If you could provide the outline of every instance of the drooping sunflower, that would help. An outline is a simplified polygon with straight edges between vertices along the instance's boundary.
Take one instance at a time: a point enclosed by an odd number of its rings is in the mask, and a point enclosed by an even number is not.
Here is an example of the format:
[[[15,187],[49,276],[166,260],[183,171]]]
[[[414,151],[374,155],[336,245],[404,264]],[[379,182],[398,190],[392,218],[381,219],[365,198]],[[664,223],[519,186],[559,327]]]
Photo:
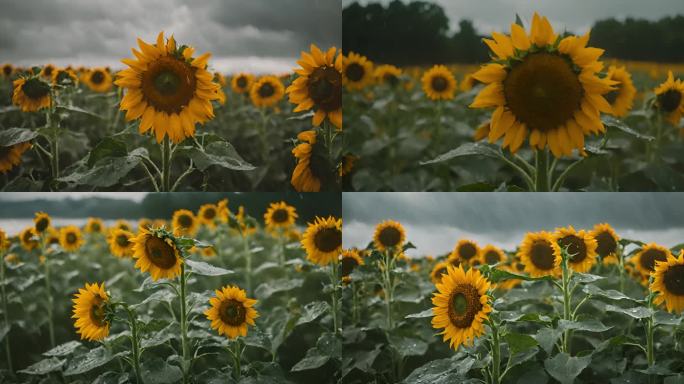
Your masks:
[[[313,43],[310,47],[311,53],[301,52],[301,59],[297,62],[301,67],[294,70],[299,75],[286,90],[290,102],[297,105],[293,112],[299,112],[315,108],[315,113],[312,120],[313,126],[320,126],[326,117],[339,129],[342,129],[342,86],[343,56],[340,51],[338,55],[335,47],[331,47],[324,53]]]
[[[452,100],[457,88],[457,83],[451,71],[443,65],[435,65],[424,73],[421,80],[423,90],[428,98],[432,100]]]
[[[597,242],[597,246],[596,251],[599,257],[607,264],[614,264],[618,262],[617,257],[617,252],[619,237],[608,223],[601,223],[594,226],[590,234]]]
[[[554,235],[545,231],[534,233],[526,233],[518,251],[518,256],[525,267],[525,271],[533,277],[539,277],[548,275],[557,276],[561,275],[561,264],[562,260],[561,253],[561,249]]]
[[[132,257],[133,253],[133,248],[134,244],[132,241],[134,237],[133,233],[120,229],[113,229],[110,233],[107,239],[109,244],[110,252],[114,255],[120,258],[125,258]]]
[[[567,263],[573,270],[584,273],[590,270],[596,261],[597,254],[596,250],[598,243],[590,234],[583,230],[577,231],[571,226],[562,228],[557,228],[555,235],[561,250],[566,250],[569,258]]]
[[[231,88],[234,93],[241,94],[248,94],[255,80],[253,75],[246,73],[238,73],[232,77],[231,82]]]
[[[329,218],[316,217],[314,222],[309,224],[305,232],[302,237],[301,243],[307,254],[307,259],[314,263],[324,266],[332,262],[337,262],[339,256],[342,250],[342,220],[329,215]]]
[[[476,269],[469,269],[466,273],[462,267],[456,268],[450,265],[447,268],[447,273],[442,275],[441,281],[436,284],[437,291],[432,298],[433,310],[432,326],[436,329],[442,329],[443,341],[448,342],[451,348],[456,349],[461,345],[472,345],[474,339],[484,333],[484,322],[488,319],[488,315],[492,310],[487,292],[490,288],[490,282]]]
[[[684,113],[684,82],[680,79],[675,79],[671,70],[669,71],[667,80],[655,88],[654,92],[656,96],[656,101],[655,105],[661,113],[665,115],[667,121],[668,121],[673,125],[678,126],[682,116]]]
[[[556,158],[571,154],[573,149],[583,150],[585,134],[605,132],[605,128],[600,118],[600,112],[609,113],[613,110],[603,95],[612,90],[615,82],[607,78],[601,79],[596,74],[604,66],[598,59],[604,50],[586,46],[589,39],[589,33],[580,37],[571,35],[561,39],[556,33],[547,19],[534,13],[530,36],[519,24],[511,24],[511,36],[493,32],[493,40],[483,39],[494,54],[495,62],[485,65],[472,76],[487,85],[478,93],[470,108],[494,108],[489,139],[492,143],[504,137],[503,146],[515,154],[529,134],[529,143],[532,148],[543,150],[548,147]]]
[[[611,91],[604,96],[611,106],[612,110],[611,114],[617,117],[624,117],[632,108],[635,96],[637,92],[632,80],[631,75],[624,66],[622,67],[610,66],[606,78],[618,82],[615,90]]]
[[[200,207],[197,216],[198,221],[202,224],[207,226],[210,228],[216,228],[216,222],[218,214],[217,206],[214,204],[205,204]]]
[[[139,269],[144,273],[149,271],[152,278],[156,282],[159,278],[173,279],[180,274],[183,261],[179,250],[175,244],[173,239],[160,232],[141,227],[138,235],[130,240],[133,242],[133,256],[136,260],[135,267]]]
[[[670,250],[667,248],[654,243],[650,243],[643,246],[634,256],[634,260],[637,269],[645,279],[654,271],[657,262],[665,262],[672,256]]]
[[[297,160],[297,164],[292,174],[291,181],[291,185],[299,192],[319,192],[323,187],[335,184],[335,170],[331,168],[323,144],[317,141],[317,135],[314,129],[298,133],[299,144],[291,152]]]
[[[109,71],[104,68],[92,68],[94,69],[84,72],[82,76],[82,80],[92,91],[100,93],[106,93],[112,88],[113,84],[113,80],[111,75]]]
[[[90,217],[87,222],[85,226],[85,232],[88,233],[92,234],[99,233],[103,233],[105,230],[105,226],[103,222],[100,218]]]
[[[37,212],[35,213],[34,222],[34,227],[36,231],[36,233],[41,234],[45,232],[50,226],[51,222],[50,216],[47,213],[43,212]]]
[[[275,105],[284,97],[285,89],[280,79],[275,76],[264,76],[255,81],[255,82],[250,89],[250,98],[253,104],[257,107],[271,107]]]
[[[39,236],[34,227],[28,227],[20,232],[19,237],[20,243],[23,248],[28,251],[32,251],[32,250],[37,248],[40,244],[39,239],[38,241]]]
[[[14,68],[11,63],[7,63],[2,66],[2,75],[7,78],[11,77],[11,76],[14,72]]]
[[[499,248],[495,246],[491,245],[487,245],[481,249],[480,253],[481,261],[486,264],[490,265],[494,265],[501,262],[505,261],[506,259],[505,253]]]
[[[107,315],[107,306],[110,299],[105,289],[104,283],[99,284],[97,283],[90,284],[86,283],[84,288],[80,288],[78,293],[75,293],[72,319],[75,319],[75,326],[79,335],[84,339],[91,341],[98,341],[104,339],[109,335],[110,327],[110,321]]]
[[[126,122],[140,119],[139,130],[142,135],[150,131],[154,133],[157,142],[161,142],[166,136],[174,143],[181,143],[185,138],[194,136],[196,123],[202,124],[214,118],[212,100],[219,100],[219,85],[213,82],[213,75],[207,71],[207,62],[211,54],[206,53],[196,58],[192,57],[195,49],[185,45],[177,46],[173,36],[164,41],[164,35],[162,31],[157,38],[156,44],[152,45],[138,39],[138,44],[141,50],[131,49],[137,59],[123,59],[122,62],[130,67],[119,72],[115,84],[127,90],[120,104],[121,110],[126,111]]]
[[[192,211],[185,209],[180,209],[175,211],[172,218],[172,225],[174,233],[178,236],[184,235],[193,236],[197,230],[198,226],[198,221]]]
[[[211,307],[207,310],[204,313],[211,322],[211,328],[217,330],[220,335],[225,335],[227,338],[234,339],[240,335],[244,337],[247,335],[248,325],[256,326],[254,320],[260,315],[253,307],[258,301],[247,297],[245,291],[236,286],[225,286],[216,292],[216,296],[209,299]]]
[[[84,242],[83,237],[81,231],[78,227],[73,225],[69,225],[64,227],[60,229],[60,246],[67,251],[71,251],[72,252],[78,250]]]
[[[72,86],[76,86],[78,83],[78,76],[71,70],[63,68],[65,69],[58,69],[53,72],[51,80],[53,85]]]
[[[457,260],[461,262],[470,263],[475,260],[479,259],[481,250],[477,244],[473,241],[465,239],[460,239],[449,256],[448,259],[455,265],[453,261]]]
[[[0,173],[4,174],[12,170],[13,168],[21,163],[21,158],[22,154],[32,147],[31,142],[24,142],[8,146],[0,146]]]
[[[680,251],[680,254],[677,258],[670,254],[665,262],[661,261],[657,262],[653,274],[653,282],[651,283],[650,290],[658,293],[654,300],[655,304],[659,305],[664,302],[668,311],[680,313],[684,310],[684,251]]]
[[[54,65],[50,64],[46,64],[41,70],[39,74],[43,77],[47,79],[51,80],[54,72],[55,72],[56,68]]]
[[[357,249],[346,249],[348,250],[343,250],[340,256],[340,277],[342,281],[347,283],[351,282],[351,277],[349,276],[357,266],[364,265],[364,261]]]
[[[49,84],[36,76],[30,76],[26,77],[21,77],[13,81],[13,86],[14,88],[12,100],[14,104],[20,107],[23,112],[31,112],[38,111],[44,108],[50,108],[52,100],[50,95],[51,89]]]
[[[447,262],[440,262],[436,263],[432,270],[430,274],[430,278],[433,283],[436,284],[440,282],[441,282],[442,276],[447,273],[447,267],[452,264]]]
[[[398,67],[391,65],[386,64],[384,65],[380,65],[375,68],[373,75],[376,81],[381,84],[387,84],[393,87],[399,84],[402,71]]]
[[[403,225],[397,221],[390,220],[386,220],[376,225],[373,237],[373,242],[376,249],[381,252],[389,251],[394,252],[400,252],[406,240],[406,234]]]
[[[367,86],[373,82],[373,63],[364,56],[350,51],[350,54],[343,58],[343,84],[350,90],[360,90]]]
[[[271,203],[264,215],[264,221],[267,228],[286,228],[293,225],[298,216],[294,207],[287,204],[284,201]]]

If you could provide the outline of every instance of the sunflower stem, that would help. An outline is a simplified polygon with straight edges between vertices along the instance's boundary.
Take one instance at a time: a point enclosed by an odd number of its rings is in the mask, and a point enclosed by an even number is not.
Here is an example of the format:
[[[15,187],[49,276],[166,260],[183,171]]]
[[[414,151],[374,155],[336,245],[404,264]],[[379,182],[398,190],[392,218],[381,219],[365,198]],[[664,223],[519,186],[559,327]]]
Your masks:
[[[47,239],[45,236],[41,236],[41,247],[42,253],[45,258],[44,266],[45,270],[45,278],[47,301],[48,322],[49,332],[51,347],[54,348],[55,346],[54,328],[53,319],[53,299],[51,289],[51,283],[49,261],[48,253],[46,250],[46,245]]]
[[[359,310],[358,306],[359,302],[357,287],[355,281],[352,280],[351,284],[352,296],[352,322],[354,325],[358,324],[359,320]]]
[[[171,156],[170,145],[169,137],[164,137],[162,147],[162,175],[161,191],[165,192],[169,192],[171,190],[170,185],[171,185],[170,180]]]
[[[655,329],[654,318],[655,309],[653,304],[654,294],[653,292],[649,291],[648,299],[648,306],[650,314],[646,321],[646,355],[649,369],[655,364],[654,343],[654,333]],[[650,288],[653,277],[650,278],[649,286]],[[649,382],[652,382],[652,377],[649,377]]]
[[[387,330],[391,330],[393,327],[392,306],[393,294],[393,285],[391,272],[393,260],[390,250],[386,250],[383,254],[384,258],[383,283],[384,294],[386,311]]]
[[[538,150],[534,153],[536,154],[535,159],[536,168],[535,173],[535,192],[548,192],[550,188],[549,187],[548,157],[548,152],[544,149],[545,150]]]
[[[9,315],[7,307],[7,298],[5,284],[5,270],[4,251],[0,255],[0,283],[3,283],[0,286],[2,298],[3,313],[4,317],[5,326],[7,327],[8,331],[5,337],[5,349],[8,366],[8,370],[12,376],[14,373],[12,363],[11,350],[10,345],[9,334],[10,324]]]
[[[567,252],[564,248],[562,251],[562,287],[564,311],[563,312],[563,319],[567,321],[571,321],[571,295],[569,287],[570,275],[570,271],[568,267],[568,256]],[[570,330],[565,330],[563,334],[563,351],[570,354]]]
[[[624,292],[625,289],[624,284],[625,279],[624,278],[625,271],[623,254],[622,253],[622,248],[618,243],[617,248],[616,257],[618,258],[619,272],[619,284],[620,292]]]
[[[181,339],[183,361],[182,365],[183,377],[183,382],[187,384],[188,380],[189,354],[189,349],[187,337],[187,320],[186,297],[186,282],[185,263],[181,263],[181,272],[179,277],[180,281],[180,315]]]
[[[249,246],[247,235],[241,230],[241,235],[243,242],[243,248],[246,260],[245,261],[246,265],[245,266],[245,273],[246,291],[248,295],[252,295],[252,262],[251,258],[252,258],[251,252]]]
[[[230,353],[233,358],[233,362],[234,374],[236,380],[239,380],[241,376],[241,357],[242,353],[241,346],[241,341],[239,337],[232,342],[232,349],[228,349]]]
[[[331,263],[330,272],[330,276],[332,287],[332,312],[334,332],[335,336],[339,334],[340,327],[339,320],[338,297],[338,288],[339,284],[338,271],[338,260],[333,260]]]
[[[136,382],[139,384],[143,384],[143,382],[140,367],[140,340],[138,330],[138,324],[135,313],[127,306],[125,306],[126,312],[127,310],[129,320],[129,324],[131,328],[131,343],[133,351],[133,365],[136,377]]]
[[[492,367],[491,374],[492,384],[499,384],[501,379],[500,374],[500,344],[498,330],[498,326],[495,321],[491,321],[490,326],[492,330],[492,351],[491,349],[492,357]]]

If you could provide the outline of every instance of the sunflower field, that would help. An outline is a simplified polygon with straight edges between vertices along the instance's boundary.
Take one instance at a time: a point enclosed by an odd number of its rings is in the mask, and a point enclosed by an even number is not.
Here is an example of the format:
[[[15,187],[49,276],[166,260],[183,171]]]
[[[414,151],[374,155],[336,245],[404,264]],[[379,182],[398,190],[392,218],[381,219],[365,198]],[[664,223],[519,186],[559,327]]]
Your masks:
[[[388,220],[378,224],[369,237],[368,248],[343,250],[341,262],[343,273],[343,349],[342,382],[351,383],[556,383],[678,383],[684,380],[682,311],[684,307],[684,243],[671,248],[622,237],[608,224],[599,224],[588,230],[577,230],[570,226],[549,231],[527,233],[516,249],[505,250],[491,244],[483,245],[462,238],[447,255],[406,257],[406,250],[417,251],[400,222]]]
[[[342,94],[341,55],[334,46],[323,52],[313,44],[308,52],[303,52],[294,73],[263,75],[236,73],[227,78],[221,73],[210,70],[210,53],[200,53],[161,32],[153,44],[139,38],[130,58],[121,58],[126,69],[56,67],[50,64],[27,68],[18,68],[9,63],[3,65],[0,86],[0,186],[3,191],[63,191],[86,190],[129,191],[274,191],[295,190],[305,192],[340,189],[343,171],[341,98]]]
[[[227,199],[217,203],[202,205],[197,212],[179,208],[170,218],[129,222],[123,220],[107,225],[99,218],[90,218],[85,225],[56,228],[49,214],[37,211],[33,224],[12,238],[0,230],[0,297],[2,304],[0,382],[8,383],[333,383],[342,363],[340,324],[341,281],[338,277],[337,258],[341,251],[341,218],[320,217],[301,228],[296,209],[284,202],[273,202],[259,220],[248,216],[242,207],[229,209]]]
[[[354,133],[348,137],[349,150],[356,160],[356,167],[344,189],[350,191],[684,191],[684,126],[681,119],[684,108],[684,65],[618,61],[607,58],[602,48],[591,46],[590,33],[580,36],[557,32],[545,17],[534,14],[529,25],[525,26],[519,18],[511,26],[509,34],[495,33],[482,40],[490,52],[491,61],[480,65],[444,65],[399,68],[392,65],[372,62],[364,56],[349,51],[345,57],[344,72],[345,91],[344,98],[345,123]]]

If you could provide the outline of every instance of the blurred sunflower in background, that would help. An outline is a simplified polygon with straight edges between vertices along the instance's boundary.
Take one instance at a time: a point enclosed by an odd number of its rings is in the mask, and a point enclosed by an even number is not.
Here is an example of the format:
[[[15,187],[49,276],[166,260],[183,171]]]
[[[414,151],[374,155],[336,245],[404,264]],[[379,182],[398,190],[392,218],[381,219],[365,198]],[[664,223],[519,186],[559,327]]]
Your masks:
[[[113,84],[113,80],[111,75],[109,71],[104,68],[94,68],[84,72],[82,76],[82,80],[92,91],[100,93],[106,93],[112,88]]]
[[[270,204],[264,216],[264,222],[267,228],[286,228],[294,225],[298,216],[294,207],[287,204],[283,201],[278,202],[274,202]]]
[[[590,270],[596,261],[597,254],[596,250],[598,243],[590,234],[583,230],[577,231],[571,226],[556,229],[555,236],[561,249],[566,251],[568,255],[568,265],[575,271],[584,273]]]
[[[64,250],[72,252],[78,250],[84,242],[83,237],[81,231],[78,227],[73,225],[69,225],[64,227],[60,229],[60,245]]]
[[[264,76],[255,81],[255,82],[250,89],[250,98],[253,104],[257,107],[271,107],[275,105],[284,97],[285,89],[281,81],[277,76],[268,76]]]
[[[373,74],[375,81],[381,84],[387,84],[391,86],[395,86],[399,84],[402,71],[397,67],[393,65],[384,64],[376,67]]]
[[[506,256],[504,252],[499,248],[495,246],[491,245],[487,245],[480,250],[480,256],[482,264],[494,265],[502,262],[506,260]]]
[[[363,259],[357,249],[346,249],[348,250],[343,250],[339,260],[340,264],[340,277],[343,282],[347,283],[351,282],[351,276],[349,276],[357,266],[364,265]]]
[[[31,142],[24,142],[8,146],[0,146],[0,173],[4,174],[12,170],[13,168],[21,163],[21,158],[22,154],[32,147]]]
[[[661,113],[665,115],[667,121],[673,125],[678,126],[682,116],[684,113],[684,82],[680,79],[675,79],[673,75],[672,71],[668,71],[668,76],[666,81],[655,88],[654,92],[656,96],[656,100],[655,105]]]
[[[634,255],[633,260],[636,267],[644,279],[648,279],[648,276],[655,270],[656,262],[665,262],[672,256],[670,250],[667,248],[654,243],[650,243],[645,245]]]
[[[479,259],[481,250],[477,244],[473,241],[465,239],[460,239],[450,254],[448,258],[451,263],[455,265],[454,261],[459,260],[457,261],[468,263]]]
[[[74,304],[72,317],[75,321],[76,332],[85,340],[94,341],[102,340],[108,336],[110,331],[110,320],[107,315],[107,306],[110,300],[105,288],[104,282],[100,284],[96,283],[91,284],[86,283],[84,288],[80,288],[79,291],[72,300]]]
[[[665,303],[667,310],[671,312],[681,313],[684,308],[684,249],[677,258],[672,255],[668,255],[666,261],[657,261],[653,274],[653,280],[650,286],[650,290],[658,293],[654,300],[655,305],[659,305]]]
[[[238,73],[232,77],[231,82],[231,88],[234,93],[241,94],[249,94],[251,88],[254,83],[254,76],[250,74],[244,73]]]
[[[2,65],[2,75],[7,78],[11,77],[15,70],[11,63],[7,63]]]
[[[406,239],[406,234],[404,229],[400,222],[391,220],[386,220],[376,225],[373,237],[374,248],[381,252],[389,251],[394,252],[401,252]]]
[[[134,244],[132,240],[134,236],[131,232],[120,229],[113,229],[110,233],[107,239],[111,253],[117,257],[123,258],[126,257],[132,257],[133,253],[133,246]]]
[[[45,236],[45,244],[49,246],[52,245],[60,245],[60,231],[56,229],[53,227],[48,227]]]
[[[216,222],[218,218],[218,207],[214,204],[203,204],[199,209],[197,216],[197,220],[202,224],[210,228],[216,228]]]
[[[20,232],[19,236],[19,240],[21,245],[25,250],[30,251],[37,248],[40,244],[38,239],[39,237],[38,233],[35,231],[34,227],[28,227]]]
[[[527,232],[518,250],[518,256],[521,262],[525,267],[525,272],[534,277],[539,277],[549,275],[558,277],[561,273],[561,265],[562,259],[561,254],[561,250],[554,235],[545,231],[535,233]]]
[[[59,68],[53,72],[51,80],[53,85],[70,86],[78,86],[78,76],[71,70],[63,68]]]
[[[319,265],[324,266],[332,262],[337,262],[342,249],[342,220],[329,215],[329,218],[316,217],[313,223],[309,224],[302,237],[301,243],[307,254],[308,260]]]
[[[195,216],[192,211],[185,209],[179,209],[174,212],[172,219],[172,228],[175,235],[180,236],[186,235],[188,236],[192,236],[196,233],[198,226],[198,220]]]
[[[606,78],[617,82],[615,86],[616,89],[611,91],[604,95],[606,99],[611,106],[612,110],[611,114],[617,117],[625,117],[632,108],[637,91],[633,83],[631,75],[624,66],[620,67],[610,66],[607,73]]]
[[[601,223],[595,225],[590,233],[590,234],[597,242],[597,246],[596,250],[597,254],[605,264],[614,264],[618,263],[617,257],[617,253],[619,241],[619,238],[612,227],[607,223]]]
[[[12,99],[13,103],[18,106],[24,112],[33,112],[38,111],[44,108],[50,108],[52,101],[50,84],[41,79],[33,74],[33,76],[21,77],[13,81],[13,85],[14,89]]]
[[[371,84],[373,81],[373,63],[364,56],[353,52],[350,52],[348,56],[343,57],[342,69],[343,79],[343,84],[350,90],[360,90]]]
[[[452,100],[457,89],[457,83],[451,71],[443,65],[435,65],[424,73],[421,80],[423,90],[427,97],[432,100]]]
[[[323,144],[318,142],[316,130],[310,130],[298,133],[297,137],[299,143],[292,151],[297,163],[293,171],[291,179],[291,184],[297,192],[319,192],[323,188],[335,184],[335,175],[324,151]]]
[[[209,299],[210,308],[204,312],[207,319],[211,321],[211,328],[217,330],[220,335],[225,335],[227,338],[234,339],[240,336],[247,336],[248,325],[255,326],[255,319],[260,316],[253,307],[258,301],[247,297],[245,291],[236,286],[226,286],[215,292],[215,296]]]
[[[447,268],[450,264],[447,262],[438,262],[433,268],[430,274],[430,278],[433,283],[436,284],[440,282],[441,282],[442,276],[447,273]]]
[[[93,234],[96,233],[103,233],[105,229],[105,225],[101,219],[97,218],[90,217],[87,222],[85,226],[85,232]]]
[[[172,239],[159,231],[153,231],[146,228],[141,228],[139,234],[130,240],[134,243],[133,248],[133,256],[136,260],[135,267],[139,269],[144,273],[148,270],[154,282],[161,278],[173,279],[180,274],[183,261],[179,250]]]
[[[120,219],[118,220],[117,220],[114,226],[114,228],[121,229],[126,231],[133,232],[132,226],[125,220]]]
[[[51,221],[50,217],[47,213],[43,212],[37,212],[35,213],[34,222],[34,227],[36,231],[36,233],[41,234],[45,232],[50,226],[51,225]]]
[[[41,70],[39,74],[41,76],[47,79],[51,80],[54,72],[56,71],[56,67],[54,65],[50,64],[46,64]]]

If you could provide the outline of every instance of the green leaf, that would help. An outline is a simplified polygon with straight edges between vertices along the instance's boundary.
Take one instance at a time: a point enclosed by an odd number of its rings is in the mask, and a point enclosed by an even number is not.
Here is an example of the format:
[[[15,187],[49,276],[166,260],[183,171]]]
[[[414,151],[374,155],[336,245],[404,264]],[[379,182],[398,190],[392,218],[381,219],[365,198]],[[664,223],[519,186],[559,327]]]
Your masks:
[[[609,128],[613,128],[621,131],[627,134],[636,138],[641,139],[648,141],[654,140],[654,137],[649,135],[645,135],[638,132],[628,126],[621,120],[619,120],[611,116],[604,116],[602,119],[605,126]]]
[[[259,300],[264,300],[276,293],[287,291],[296,288],[303,286],[304,280],[302,279],[292,279],[284,278],[282,279],[274,280],[267,283],[263,283],[258,286],[255,290],[255,295]]]
[[[591,361],[591,356],[579,357],[572,357],[566,353],[562,352],[551,358],[546,359],[544,362],[545,369],[551,376],[563,384],[572,384],[577,376],[588,366]]]
[[[649,308],[640,306],[631,308],[623,308],[612,305],[606,305],[604,310],[608,312],[615,312],[624,314],[633,318],[638,319],[646,318],[650,317],[652,312]]]
[[[148,337],[141,340],[141,346],[144,348],[150,348],[162,345],[176,337],[180,333],[180,329],[176,323],[173,323],[160,330],[152,334]]]
[[[397,335],[391,335],[390,338],[391,343],[401,357],[416,356],[421,356],[425,354],[428,348],[428,344],[422,340],[416,338]]]
[[[549,323],[553,320],[550,317],[536,313],[525,313],[517,311],[500,311],[501,322],[518,322],[523,321],[530,322]]]
[[[491,269],[491,272],[489,278],[490,281],[495,283],[514,279],[530,281],[545,280],[554,280],[554,277],[551,276],[533,277],[526,275],[522,275],[507,271],[499,269]],[[484,266],[480,268],[484,268],[489,266]]]
[[[57,357],[65,356],[71,354],[75,350],[82,345],[79,341],[72,341],[59,345],[43,353],[44,356]]]
[[[661,311],[656,311],[654,315],[654,320],[655,324],[660,325],[670,325],[679,326],[682,320],[682,317],[669,313]]]
[[[243,344],[250,346],[263,349],[270,352],[272,349],[271,340],[271,336],[258,328],[249,331],[247,336],[242,338]]]
[[[459,186],[456,190],[456,192],[492,192],[496,190],[497,186],[484,182],[475,183]]]
[[[321,367],[327,363],[330,359],[341,359],[342,351],[342,347],[341,340],[332,333],[324,333],[319,338],[315,347],[308,350],[305,357],[292,367],[291,372],[295,372],[316,369]]]
[[[460,146],[450,151],[440,155],[433,159],[428,161],[422,162],[419,164],[424,165],[438,163],[461,157],[472,156],[481,156],[498,159],[503,155],[499,147],[488,143],[475,143],[469,142],[460,145]]]
[[[144,360],[141,369],[141,374],[145,379],[145,383],[152,384],[157,384],[174,383],[180,381],[183,377],[181,369],[174,365],[169,364],[160,358],[157,357],[150,360]]]
[[[99,119],[103,118],[99,115],[93,112],[74,106],[57,105],[56,108],[57,111],[70,112],[75,113],[82,114]]]
[[[247,171],[254,170],[256,167],[244,160],[230,143],[226,141],[217,141],[209,144],[202,150],[198,148],[193,148],[189,151],[189,155],[193,160],[198,169],[203,171],[213,165],[217,165],[221,167],[233,170]]]
[[[24,128],[7,128],[0,131],[0,146],[5,147],[14,145],[20,143],[26,142],[31,140],[38,136],[38,133]]]
[[[330,356],[325,355],[313,354],[309,355],[308,352],[306,357],[305,357],[292,367],[291,372],[295,372],[308,370],[320,368],[321,367],[330,360]],[[318,351],[313,347],[309,352],[314,351]]]
[[[432,317],[433,315],[432,307],[421,312],[417,313],[410,314],[405,317],[406,318],[425,318]]]
[[[195,274],[206,276],[221,276],[230,274],[234,273],[233,271],[226,269],[214,266],[205,262],[192,260],[190,259],[185,259],[185,262],[188,267],[190,267],[190,271]]]
[[[86,164],[80,164],[71,174],[57,179],[58,181],[77,185],[87,185],[97,187],[111,187],[117,183],[140,163],[142,155],[147,155],[147,150],[144,148],[138,148],[131,152],[125,157],[109,157],[100,159],[89,169]]]
[[[327,302],[317,301],[306,304],[303,309],[304,311],[303,315],[297,321],[296,325],[299,325],[311,322],[315,320],[327,312],[329,306]]]
[[[561,330],[552,328],[541,328],[534,337],[535,339],[546,353],[550,355],[553,348],[557,340],[559,339],[563,332]]]
[[[412,371],[410,375],[401,383],[405,384],[441,384],[464,383],[463,379],[476,361],[471,357],[464,357],[461,353],[451,358],[440,359],[431,361],[424,365]]]
[[[22,370],[17,372],[30,375],[44,375],[56,371],[60,370],[63,365],[65,364],[66,360],[54,357],[50,357],[52,358],[42,360]]]
[[[524,334],[509,332],[504,337],[508,344],[511,354],[516,354],[525,351],[534,347],[538,345],[538,342],[531,336]]]
[[[589,283],[604,279],[604,277],[602,276],[590,274],[585,273],[573,272],[572,277],[573,280],[579,283]]]
[[[63,374],[66,376],[78,375],[92,370],[106,364],[116,357],[126,354],[123,352],[114,355],[102,346],[91,350],[84,354],[76,356],[69,362]]]
[[[603,324],[599,321],[594,319],[578,321],[563,320],[559,320],[558,329],[562,331],[569,330],[576,330],[592,332],[604,332],[612,328],[612,326],[607,326]]]
[[[594,285],[588,284],[583,287],[583,292],[590,295],[604,297],[613,300],[623,300],[638,301],[635,299],[630,297],[623,294],[623,293],[616,290],[604,290]]]
[[[125,157],[128,153],[127,148],[125,143],[119,140],[114,139],[110,137],[106,137],[101,141],[93,148],[88,156],[88,160],[87,164],[91,167],[98,161],[104,158],[111,157]]]

